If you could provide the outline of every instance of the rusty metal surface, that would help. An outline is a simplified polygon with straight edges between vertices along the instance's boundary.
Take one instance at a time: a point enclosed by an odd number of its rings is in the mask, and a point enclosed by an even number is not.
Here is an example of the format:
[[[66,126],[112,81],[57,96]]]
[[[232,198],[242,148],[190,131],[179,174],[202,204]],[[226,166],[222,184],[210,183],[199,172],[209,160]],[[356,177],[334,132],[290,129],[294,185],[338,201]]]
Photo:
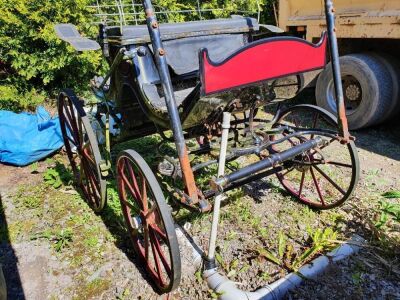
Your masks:
[[[400,39],[400,0],[355,0],[351,1],[345,0],[335,0],[334,2],[336,17],[336,24],[337,28],[336,33],[338,38],[383,38]],[[287,31],[291,27],[306,27],[307,34],[307,38],[310,42],[314,38],[319,37],[321,33],[326,27],[324,14],[323,1],[317,0],[279,0],[279,26]]]

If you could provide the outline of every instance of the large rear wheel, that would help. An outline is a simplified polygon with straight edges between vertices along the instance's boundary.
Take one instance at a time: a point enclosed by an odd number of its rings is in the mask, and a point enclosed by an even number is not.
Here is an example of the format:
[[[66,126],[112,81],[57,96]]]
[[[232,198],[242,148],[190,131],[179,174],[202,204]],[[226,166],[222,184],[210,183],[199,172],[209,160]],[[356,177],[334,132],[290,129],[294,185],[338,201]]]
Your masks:
[[[335,117],[330,113],[321,108],[311,105],[298,105],[281,112],[276,122],[273,127],[283,129],[282,133],[273,137],[273,141],[283,138],[291,133],[298,131],[304,131],[308,129],[314,129],[312,133],[304,134],[297,138],[290,138],[283,142],[272,146],[271,152],[280,152],[305,142],[318,136],[327,141],[326,145],[306,152],[290,161],[286,162],[288,169],[276,174],[283,187],[293,196],[300,201],[314,208],[323,209],[329,209],[340,205],[350,197],[354,191],[359,178],[359,161],[356,148],[353,141],[345,145],[341,144],[338,138],[332,138],[332,134],[337,133],[337,122]]]
[[[91,206],[94,211],[98,212],[102,210],[106,201],[106,180],[102,178],[100,170],[101,156],[96,138],[85,111],[81,102],[71,90],[65,90],[60,93],[58,100],[58,110],[61,129],[66,150],[75,179],[75,182],[82,191],[87,203]]]
[[[118,189],[122,210],[130,237],[133,243],[134,249],[140,259],[144,264],[150,277],[160,292],[169,292],[174,289],[179,285],[181,274],[180,252],[170,207],[166,204],[163,193],[153,173],[148,165],[138,153],[132,150],[126,150],[119,155],[117,161],[117,177]]]

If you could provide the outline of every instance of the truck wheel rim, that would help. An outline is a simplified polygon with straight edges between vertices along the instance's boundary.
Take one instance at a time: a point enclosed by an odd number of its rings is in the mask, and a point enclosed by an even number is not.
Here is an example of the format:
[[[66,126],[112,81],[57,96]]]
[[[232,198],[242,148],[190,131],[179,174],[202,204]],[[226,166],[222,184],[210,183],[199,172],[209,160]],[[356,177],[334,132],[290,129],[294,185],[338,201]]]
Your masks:
[[[349,74],[342,74],[342,82],[344,95],[344,99],[346,110],[346,115],[350,115],[354,113],[358,108],[361,104],[363,96],[361,84],[359,82],[355,77]],[[326,93],[327,102],[331,111],[336,112],[336,100],[333,78],[329,82]]]

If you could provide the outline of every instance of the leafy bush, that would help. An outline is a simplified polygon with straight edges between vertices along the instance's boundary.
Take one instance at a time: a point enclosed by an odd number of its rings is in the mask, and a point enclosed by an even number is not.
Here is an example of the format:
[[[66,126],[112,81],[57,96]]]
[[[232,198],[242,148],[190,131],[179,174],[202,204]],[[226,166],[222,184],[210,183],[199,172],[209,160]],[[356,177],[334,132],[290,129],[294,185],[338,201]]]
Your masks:
[[[100,51],[78,54],[69,46],[56,37],[53,27],[54,23],[71,23],[76,24],[81,32],[94,36],[96,28],[91,25],[90,13],[87,7],[89,0],[52,0],[48,1],[36,0],[0,0],[0,58],[0,78],[2,86],[0,96],[0,108],[25,109],[45,99],[35,90],[48,92],[64,86],[79,88],[86,87],[88,77],[92,76],[100,65],[101,55]]]
[[[18,89],[10,85],[3,85],[5,86],[0,85],[0,109],[15,110],[34,110],[36,106],[40,104],[44,101],[45,97],[43,93],[38,93],[34,88],[29,91],[19,92]]]
[[[54,96],[60,88],[65,87],[80,89],[86,89],[90,78],[96,73],[102,65],[101,51],[76,53],[74,49],[56,37],[53,26],[57,23],[71,23],[77,26],[79,31],[85,35],[95,37],[97,33],[97,26],[94,25],[93,18],[94,9],[87,6],[96,1],[88,0],[0,0],[0,109],[24,110],[29,109],[44,101],[45,96]],[[223,8],[223,10],[211,12],[206,17],[225,17],[239,10],[257,11],[257,0],[211,0],[209,1],[200,1],[202,8],[210,9],[215,8]],[[154,4],[158,9],[179,10],[195,9],[198,1],[188,0],[154,0]],[[178,21],[198,19],[196,15],[168,14],[168,21]],[[260,7],[265,7],[273,0],[259,0]],[[103,0],[103,4],[108,2],[115,4],[115,0]],[[120,0],[124,3],[130,4],[132,0]]]

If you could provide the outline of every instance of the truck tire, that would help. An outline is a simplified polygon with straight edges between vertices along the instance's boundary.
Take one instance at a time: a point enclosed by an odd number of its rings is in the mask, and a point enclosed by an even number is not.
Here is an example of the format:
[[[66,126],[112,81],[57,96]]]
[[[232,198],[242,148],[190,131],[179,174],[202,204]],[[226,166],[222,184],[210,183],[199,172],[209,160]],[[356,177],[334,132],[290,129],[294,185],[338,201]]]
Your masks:
[[[375,56],[378,59],[383,63],[390,74],[391,78],[392,88],[392,101],[388,112],[384,119],[387,120],[397,116],[400,112],[400,61],[394,57],[388,54],[384,53],[376,53]]]
[[[390,110],[392,102],[393,85],[390,73],[382,62],[373,53],[362,53],[360,54],[353,54],[340,57],[340,62],[344,94],[346,109],[346,113],[350,129],[359,129],[383,122],[387,116]],[[316,91],[316,103],[320,106],[335,114],[336,114],[336,104],[335,100],[333,79],[331,62],[318,77]]]

